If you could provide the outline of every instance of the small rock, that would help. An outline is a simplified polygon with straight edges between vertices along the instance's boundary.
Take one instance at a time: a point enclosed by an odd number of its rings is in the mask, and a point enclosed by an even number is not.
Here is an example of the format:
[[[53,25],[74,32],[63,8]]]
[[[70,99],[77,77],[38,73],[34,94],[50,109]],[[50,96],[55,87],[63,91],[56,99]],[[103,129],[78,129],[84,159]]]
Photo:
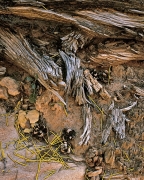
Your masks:
[[[134,72],[132,68],[130,67],[128,67],[126,73],[127,78],[134,78]]]
[[[78,162],[85,161],[85,158],[81,156],[78,156],[71,154],[68,156],[73,159],[73,160]]]
[[[107,151],[106,149],[105,156],[105,161],[106,163],[111,165],[112,167],[114,165],[115,159],[115,152],[112,150],[108,149]]]
[[[4,75],[6,72],[6,68],[4,67],[0,67],[0,75]]]
[[[88,167],[94,167],[96,165],[92,162],[91,161],[88,165],[90,166]]]
[[[102,173],[102,169],[100,169],[96,171],[91,171],[87,173],[87,176],[90,177],[97,176]]]
[[[136,133],[135,136],[135,140],[138,140],[140,138],[140,134]]]
[[[115,155],[120,155],[121,153],[121,149],[120,148],[116,148],[115,151]]]
[[[22,107],[23,110],[27,110],[28,108],[28,104],[23,104]]]
[[[35,106],[29,106],[29,110],[35,110]]]
[[[94,152],[97,157],[99,153],[99,152],[96,148],[94,151]]]
[[[20,110],[18,116],[18,122],[22,129],[23,127],[23,130],[26,126],[27,120],[26,116],[26,112],[22,110]]]
[[[1,115],[6,114],[6,112],[5,108],[0,106],[0,113]]]
[[[121,65],[117,65],[119,66],[113,66],[112,71],[112,76],[118,79],[120,79],[125,76],[125,70],[123,66]]]
[[[122,146],[120,147],[125,150],[126,150],[130,149],[133,145],[134,144],[134,140],[130,139],[128,142],[128,140],[123,142]]]
[[[34,128],[37,124],[38,123],[31,123],[31,127]]]
[[[27,96],[29,97],[31,95],[32,91],[31,85],[30,82],[29,83],[23,84],[24,91]]]
[[[96,155],[93,159],[93,162],[96,163],[99,157],[97,156]]]
[[[32,129],[25,128],[24,131],[24,133],[28,133],[28,134],[32,132]]]
[[[7,89],[4,87],[0,87],[0,99],[6,99],[4,100],[8,99]]]
[[[99,156],[97,165],[100,165],[102,163],[103,159],[104,158],[100,157]]]
[[[100,166],[96,166],[95,169],[98,170],[103,168]]]
[[[118,167],[122,172],[123,168],[123,163],[119,161],[117,163],[118,165]]]
[[[98,155],[102,155],[103,154],[103,150],[101,149],[98,150]]]
[[[0,85],[6,87],[8,89],[8,93],[13,96],[15,96],[19,94],[18,87],[18,85],[16,81],[10,77],[5,77],[0,81]]]
[[[63,88],[67,86],[66,85],[64,81],[59,81],[58,84],[58,86]]]
[[[102,88],[99,93],[102,98],[102,99],[107,100],[109,100],[111,97],[109,93],[104,89],[106,88]]]
[[[55,35],[59,34],[59,32],[54,32]]]
[[[40,96],[37,98],[35,106],[38,111],[42,111],[43,109],[47,107],[52,98],[52,93],[50,91],[46,90],[47,91],[42,92],[41,96]]]
[[[36,123],[39,119],[39,112],[36,110],[32,110],[28,112],[26,116],[27,119],[29,119],[30,123]]]

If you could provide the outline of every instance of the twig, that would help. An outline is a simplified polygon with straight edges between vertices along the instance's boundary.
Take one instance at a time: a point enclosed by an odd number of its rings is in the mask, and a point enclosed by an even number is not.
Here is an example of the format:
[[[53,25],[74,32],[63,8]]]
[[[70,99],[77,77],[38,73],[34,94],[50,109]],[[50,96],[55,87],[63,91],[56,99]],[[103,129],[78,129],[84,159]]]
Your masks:
[[[38,164],[38,167],[36,175],[36,180],[38,180],[39,172],[40,172],[41,162],[41,158]]]
[[[25,166],[27,165],[21,162],[19,162],[15,160],[14,160],[7,154],[8,157],[15,163],[19,164],[23,166]]]

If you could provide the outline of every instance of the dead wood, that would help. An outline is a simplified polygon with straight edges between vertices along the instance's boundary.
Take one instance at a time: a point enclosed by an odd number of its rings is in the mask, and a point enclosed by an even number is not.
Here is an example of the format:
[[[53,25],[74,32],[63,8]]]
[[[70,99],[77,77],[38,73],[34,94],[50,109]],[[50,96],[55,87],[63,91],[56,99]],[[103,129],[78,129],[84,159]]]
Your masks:
[[[87,104],[85,106],[84,104],[82,111],[83,109],[82,115],[83,113],[83,118],[85,126],[84,127],[83,134],[80,136],[81,140],[79,143],[79,145],[81,145],[85,144],[85,146],[88,142],[90,138],[91,129],[92,117],[90,106]]]
[[[5,57],[13,63],[25,70],[27,72],[34,77],[38,76],[38,79],[41,84],[47,89],[51,91],[57,96],[59,97],[61,101],[65,104],[64,100],[63,100],[57,92],[50,87],[53,85],[53,83],[56,87],[57,89],[58,82],[59,84],[62,80],[62,75],[61,68],[58,66],[52,61],[50,59],[48,56],[42,57],[40,57],[37,53],[32,50],[29,44],[22,36],[15,35],[5,29],[0,28],[0,36],[1,36],[0,40],[0,44],[2,44],[4,48],[3,52]],[[52,82],[51,86],[48,84]]]
[[[60,85],[64,85],[63,78],[63,74],[60,67],[53,62],[48,56],[48,53],[41,55],[31,49],[30,45],[26,40],[21,30],[22,25],[25,27],[25,23],[21,24],[19,28],[20,35],[12,33],[10,29],[17,29],[19,22],[15,24],[11,23],[11,19],[16,18],[26,21],[34,20],[52,23],[68,26],[72,29],[64,35],[58,35],[56,41],[61,40],[61,49],[65,52],[60,54],[64,56],[63,60],[67,69],[66,83],[70,85],[67,88],[68,92],[72,81],[75,82],[76,87],[72,86],[72,95],[76,97],[78,104],[82,104],[86,102],[85,94],[83,88],[84,80],[82,77],[84,71],[77,66],[76,70],[74,64],[73,64],[74,70],[71,69],[73,62],[77,64],[79,59],[77,54],[80,49],[84,49],[91,44],[97,39],[101,39],[93,45],[95,47],[94,52],[91,51],[87,56],[87,61],[104,66],[115,65],[121,64],[133,60],[143,60],[144,54],[143,48],[144,36],[144,6],[141,0],[136,1],[134,0],[121,2],[117,0],[100,0],[96,1],[92,0],[74,1],[66,2],[63,0],[41,0],[37,1],[33,0],[13,0],[9,2],[0,0],[1,4],[0,9],[0,17],[1,27],[0,31],[1,35],[0,40],[1,45],[0,52],[4,54],[6,58],[16,65],[21,67],[32,75],[38,74],[38,80],[48,89],[57,93],[53,89],[57,90]],[[39,39],[34,41],[39,47],[44,46],[48,43]],[[6,30],[2,27],[6,25],[9,30]],[[77,75],[79,80],[80,83],[77,83]],[[50,35],[52,40],[53,35]],[[72,58],[76,61],[71,61]],[[26,27],[27,30],[31,29]],[[68,62],[65,58],[69,59]]]
[[[104,66],[105,65],[113,65],[125,63],[129,61],[136,60],[143,60],[144,54],[143,48],[143,44],[144,43],[140,42],[135,43],[134,41],[129,41],[131,42],[126,43],[123,41],[116,41],[114,42],[105,42],[105,44],[99,44],[98,50],[98,54],[90,57],[90,60],[95,62]]]
[[[69,7],[69,9],[78,9],[78,6],[81,10],[81,8],[87,8],[92,7],[96,8],[99,7],[108,8],[112,8],[116,9],[120,11],[124,10],[129,12],[131,10],[136,10],[133,12],[137,13],[141,13],[138,11],[143,10],[144,10],[144,5],[142,0],[129,0],[131,1],[125,0],[121,1],[117,0],[96,0],[98,1],[92,0],[73,0],[69,1],[61,0],[37,0],[39,1],[33,0],[12,0],[16,5],[18,4],[22,4],[22,5],[26,4],[30,4],[34,6],[38,6],[38,4],[44,4],[45,6],[49,5],[53,7],[53,8],[57,8],[57,7],[61,8],[61,6],[64,10],[68,7]],[[70,8],[69,6],[71,5],[71,7]],[[82,6],[79,6],[80,4]],[[0,0],[3,1],[5,0]]]
[[[110,65],[121,64],[133,60],[143,60],[143,56],[144,54],[143,50],[144,34],[144,6],[141,0],[137,1],[137,2],[133,0],[129,2],[125,1],[121,2],[117,0],[113,1],[112,0],[106,1],[102,0],[96,1],[91,0],[89,1],[75,1],[69,2],[62,4],[63,0],[61,1],[52,1],[42,0],[38,1],[30,0],[32,1],[24,0],[20,1],[18,0],[14,0],[12,4],[4,8],[0,8],[0,15],[2,16],[9,15],[9,17],[17,17],[26,18],[31,20],[34,19],[63,24],[64,25],[68,25],[77,29],[80,33],[69,35],[64,37],[62,45],[64,49],[71,46],[75,54],[78,49],[83,49],[85,45],[91,43],[93,39],[100,38],[102,43],[98,43],[96,49],[95,56],[91,55],[88,56],[88,59],[98,64],[103,65]],[[4,22],[9,26],[11,26],[10,22],[6,20],[8,22]],[[78,7],[81,2],[81,8]],[[3,23],[3,17],[0,19]],[[108,38],[112,41],[107,41]],[[72,37],[73,41],[70,41]]]
[[[138,87],[133,85],[132,88],[132,89],[135,93],[136,95],[140,96],[144,96],[144,90]]]
[[[123,39],[121,38],[130,39],[139,39],[140,41],[144,41],[144,20],[143,22],[144,15],[138,16],[140,15],[129,13],[120,13],[119,11],[108,9],[104,10],[100,9],[86,10],[81,10],[70,12],[72,11],[66,12],[60,12],[49,10],[50,9],[39,8],[28,6],[17,6],[15,7],[8,7],[5,9],[0,9],[0,14],[6,14],[18,16],[25,18],[42,20],[59,22],[64,23],[68,23],[72,25],[74,25],[87,35],[94,37]]]
[[[120,139],[124,139],[125,137],[125,122],[130,120],[127,119],[125,114],[123,114],[123,112],[131,110],[137,103],[137,102],[132,103],[132,105],[122,109],[116,108],[114,108],[114,102],[110,105],[109,109],[111,112],[108,117],[106,126],[104,130],[102,135],[102,139],[101,142],[105,144],[109,136],[112,129],[112,127]]]

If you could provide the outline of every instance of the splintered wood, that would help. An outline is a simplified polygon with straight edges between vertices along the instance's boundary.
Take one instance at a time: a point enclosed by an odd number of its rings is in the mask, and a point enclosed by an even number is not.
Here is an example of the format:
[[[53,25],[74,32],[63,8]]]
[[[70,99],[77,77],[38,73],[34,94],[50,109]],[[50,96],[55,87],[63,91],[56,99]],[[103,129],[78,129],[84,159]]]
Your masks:
[[[99,94],[102,98],[106,100],[111,98],[111,96],[109,94],[97,80],[96,78],[95,78],[91,75],[89,70],[87,68],[84,72],[85,81],[85,85],[88,91],[89,95],[93,95],[94,93],[98,93],[99,91]]]
[[[93,95],[93,90],[95,90],[95,92],[99,92],[102,87],[102,86],[97,80],[93,78],[88,69],[87,68],[84,72],[85,78],[87,89],[90,95]]]
[[[112,42],[105,42],[105,44],[100,43],[98,49],[98,55],[90,57],[90,60],[96,63],[100,64],[104,66],[109,64],[110,65],[122,64],[123,63],[132,60],[139,60],[143,59],[144,54],[143,49],[143,43],[141,42],[137,43],[139,44],[134,44],[136,43],[131,41],[128,43],[126,43],[122,41],[116,41]]]
[[[84,45],[85,45],[88,40],[88,37],[86,37],[83,35],[77,32],[73,32],[61,38],[62,42],[62,48],[65,52],[69,53],[73,52],[74,53],[76,53],[79,47],[80,48],[82,49]]]
[[[72,95],[75,99],[75,100],[79,105],[83,104],[84,124],[84,129],[83,133],[80,138],[81,138],[80,145],[85,144],[87,144],[90,138],[92,116],[89,105],[90,103],[88,96],[94,95],[95,93],[99,93],[102,98],[106,100],[112,98],[109,94],[97,80],[97,79],[93,77],[90,73],[89,69],[83,70],[80,66],[80,59],[75,56],[74,52],[75,54],[78,48],[79,47],[83,47],[84,43],[84,40],[82,35],[74,32],[62,38],[62,46],[64,50],[65,51],[59,51],[60,54],[65,64],[66,70],[66,85],[67,83],[66,90],[66,94],[68,95]]]
[[[88,35],[88,36],[106,38],[126,38],[131,39],[136,37],[139,38],[144,41],[144,34],[142,30],[144,26],[143,17],[141,11],[137,12],[133,11],[130,15],[130,13],[121,13],[118,11],[105,9],[107,10],[97,9],[99,8],[92,10],[82,10],[74,11],[71,15],[71,13],[67,11],[64,13],[58,13],[57,11],[53,11],[48,9],[42,9],[30,6],[26,7],[22,6],[19,6],[15,7],[9,7],[6,9],[2,9],[0,10],[0,14],[11,14],[17,16],[25,17],[31,19],[40,19],[48,21],[52,20],[52,21],[71,24],[75,26]],[[35,6],[39,6],[38,2],[34,2]],[[32,5],[32,3],[25,2],[28,4]],[[129,12],[132,10],[130,7]],[[137,29],[139,29],[138,33]],[[141,16],[138,15],[141,14]]]
[[[124,139],[125,137],[125,122],[128,121],[129,121],[126,117],[124,113],[123,115],[123,112],[128,111],[134,107],[137,103],[138,102],[134,102],[132,105],[122,109],[116,108],[114,108],[114,102],[110,105],[109,110],[111,111],[108,117],[106,126],[104,130],[102,135],[102,139],[101,142],[105,144],[109,136],[112,129],[112,127],[120,139]]]
[[[144,96],[144,90],[138,87],[134,86],[132,86],[132,90],[134,90],[135,94],[139,96]]]
[[[15,64],[23,69],[31,75],[36,78],[38,78],[38,81],[47,89],[51,91],[65,104],[64,100],[62,98],[54,89],[58,90],[60,84],[64,86],[66,85],[63,81],[61,68],[52,61],[49,56],[42,56],[42,57],[31,49],[30,44],[20,34],[20,36],[12,34],[11,32],[6,30],[7,29],[0,28],[0,33],[1,35],[0,42],[5,48],[4,53],[6,58],[11,62]]]

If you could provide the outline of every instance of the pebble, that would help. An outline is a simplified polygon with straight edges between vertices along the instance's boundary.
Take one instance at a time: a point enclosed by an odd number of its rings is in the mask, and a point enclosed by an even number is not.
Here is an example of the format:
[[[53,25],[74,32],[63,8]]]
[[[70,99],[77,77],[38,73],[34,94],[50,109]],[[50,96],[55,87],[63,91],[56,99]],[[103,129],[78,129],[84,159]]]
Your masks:
[[[18,122],[22,129],[23,127],[23,130],[26,126],[27,120],[26,116],[26,112],[22,110],[20,110],[18,116]]]
[[[107,151],[106,149],[105,156],[105,161],[106,163],[111,165],[112,167],[114,165],[115,161],[115,152],[113,150],[109,149]]]
[[[91,171],[87,173],[87,175],[88,177],[97,176],[102,173],[102,169],[100,169],[96,171]]]
[[[6,68],[1,66],[0,69],[0,75],[4,75],[6,72]]]
[[[5,77],[1,79],[3,80],[0,81],[0,85],[7,88],[8,90],[8,94],[13,95],[11,96],[15,96],[19,94],[20,92],[18,90],[19,87],[18,84],[13,78],[9,77]]]
[[[31,110],[30,112],[29,110],[26,116],[26,117],[30,122],[31,123],[36,123],[39,119],[39,112],[36,110]]]
[[[7,89],[4,87],[0,87],[0,99],[4,99],[7,100],[8,98]]]

